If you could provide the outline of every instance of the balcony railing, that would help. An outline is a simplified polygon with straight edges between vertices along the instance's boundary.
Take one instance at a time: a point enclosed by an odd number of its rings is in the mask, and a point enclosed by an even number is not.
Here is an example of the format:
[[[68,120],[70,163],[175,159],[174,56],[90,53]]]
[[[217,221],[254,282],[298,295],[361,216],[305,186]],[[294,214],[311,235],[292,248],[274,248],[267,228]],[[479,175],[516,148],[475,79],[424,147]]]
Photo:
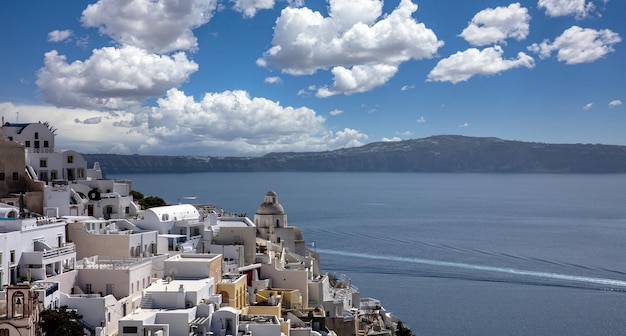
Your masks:
[[[63,247],[57,248],[50,250],[43,251],[42,257],[45,259],[50,258],[56,257],[68,254],[75,253],[75,244],[73,243],[65,243]]]

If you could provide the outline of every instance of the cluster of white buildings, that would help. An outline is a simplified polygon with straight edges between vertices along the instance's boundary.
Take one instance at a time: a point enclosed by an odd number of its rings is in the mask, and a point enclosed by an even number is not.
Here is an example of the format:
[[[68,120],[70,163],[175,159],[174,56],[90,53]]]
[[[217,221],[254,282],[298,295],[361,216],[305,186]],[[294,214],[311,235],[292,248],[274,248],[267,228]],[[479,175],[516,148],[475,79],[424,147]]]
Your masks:
[[[66,306],[82,315],[80,322],[91,335],[147,336],[152,335],[252,335],[265,336],[354,335],[367,328],[369,334],[389,335],[394,321],[383,318],[376,329],[365,325],[359,315],[373,313],[369,306],[361,312],[362,302],[369,304],[371,299],[361,299],[358,290],[345,279],[337,279],[321,272],[317,254],[308,248],[298,227],[288,225],[287,216],[274,191],[267,192],[253,219],[226,213],[216,208],[181,204],[141,210],[130,195],[131,182],[105,179],[98,165],[89,169],[81,153],[54,149],[55,130],[45,123],[11,124],[3,121],[0,130],[0,292],[0,336],[35,335],[40,310]]]

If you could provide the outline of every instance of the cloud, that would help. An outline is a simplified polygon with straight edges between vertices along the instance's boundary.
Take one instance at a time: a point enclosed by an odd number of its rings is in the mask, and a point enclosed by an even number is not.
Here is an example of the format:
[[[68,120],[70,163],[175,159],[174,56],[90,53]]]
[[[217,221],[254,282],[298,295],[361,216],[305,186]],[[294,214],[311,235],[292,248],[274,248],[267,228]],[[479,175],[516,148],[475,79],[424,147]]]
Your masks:
[[[609,102],[608,106],[610,107],[608,108],[612,108],[622,105],[622,101],[620,100],[614,100],[610,102]]]
[[[326,150],[331,149],[336,149],[341,148],[362,146],[364,141],[368,140],[368,135],[361,133],[360,131],[348,128],[344,128],[344,130],[335,133],[328,131],[324,139],[328,144],[321,147],[317,150],[325,150],[322,148],[327,147]]]
[[[402,140],[402,139],[398,137],[388,138],[384,137],[380,140],[383,142],[397,142]]]
[[[336,67],[332,69],[334,85],[330,88],[324,86],[319,88],[316,94],[317,97],[324,98],[338,94],[350,95],[351,94],[369,91],[376,87],[380,86],[387,82],[390,78],[394,76],[398,69],[397,66],[382,64],[364,65],[355,66],[350,69],[342,67]]]
[[[594,103],[589,103],[583,106],[583,110],[588,110],[592,108],[593,104]]]
[[[514,38],[519,41],[525,39],[529,33],[529,26],[530,16],[527,9],[523,7],[518,3],[514,3],[506,7],[488,8],[477,13],[472,19],[468,26],[464,29],[460,35],[462,37],[471,44],[475,46],[480,46],[497,43],[504,43],[507,38]]]
[[[61,42],[66,40],[70,38],[73,34],[74,33],[70,30],[63,30],[61,31],[57,30],[51,31],[53,32],[48,33],[48,42]]]
[[[410,131],[405,131],[403,132],[396,132],[397,135],[407,137],[411,136],[414,134]]]
[[[37,87],[45,101],[61,107],[101,108],[112,109],[120,109],[135,105],[148,98],[162,96],[167,89],[175,87],[188,80],[189,76],[197,70],[198,66],[195,62],[188,60],[185,54],[181,52],[170,56],[149,54],[139,48],[127,47],[118,48],[109,47],[94,50],[92,56],[85,61],[66,62],[66,57],[53,50],[45,54],[44,65],[37,73]]]
[[[281,78],[276,76],[271,76],[273,77],[266,77],[264,80],[265,83],[270,84],[278,84],[282,83],[282,79]]]
[[[167,53],[178,50],[195,50],[197,46],[197,38],[193,35],[192,30],[205,24],[210,20],[217,5],[217,0],[184,0],[180,1],[160,0],[100,0],[96,3],[88,5],[82,14],[81,21],[84,26],[98,28],[100,33],[108,36],[120,44],[138,47],[150,52]]]
[[[503,50],[499,45],[481,50],[475,48],[471,48],[463,52],[459,52],[439,61],[435,67],[428,75],[427,81],[448,81],[454,83],[465,81],[476,75],[481,75],[485,76],[492,75],[514,68],[519,67],[534,68],[534,59],[522,52],[518,53],[517,59],[506,60],[502,58]]]
[[[75,118],[74,121],[75,123],[92,125],[95,124],[100,124],[102,121],[102,117],[91,117],[89,118],[88,118],[83,121],[82,122],[79,118]]]
[[[336,116],[341,114],[345,112],[344,111],[337,109],[331,111],[328,113],[332,116]]]
[[[140,132],[154,140],[141,149],[145,151],[157,146],[163,150],[188,146],[183,151],[203,151],[251,153],[258,154],[272,151],[327,150],[341,147],[362,145],[361,140],[366,139],[367,135],[347,128],[335,134],[326,128],[324,118],[311,109],[304,107],[297,108],[282,106],[278,103],[264,98],[253,98],[245,91],[226,91],[219,93],[208,93],[199,101],[177,89],[170,89],[166,96],[157,100],[158,106],[152,108],[149,113],[137,115],[137,123],[141,123]]]
[[[590,15],[595,9],[595,5],[591,1],[587,2],[586,0],[538,0],[538,8],[545,9],[546,15],[553,17],[566,16],[575,15],[576,19],[581,19],[586,17]]]
[[[275,2],[274,0],[230,0],[231,3],[234,3],[233,8],[237,11],[243,14],[243,16],[247,18],[251,18],[255,16],[258,11],[264,9],[273,9]]]
[[[421,123],[425,123],[426,121],[426,119],[422,116],[420,116],[416,121],[416,122]]]
[[[276,20],[272,45],[256,63],[261,66],[272,66],[292,75],[309,75],[321,70],[333,69],[334,85],[330,89],[326,87],[317,93],[321,97],[342,93],[348,94],[367,91],[386,83],[397,70],[398,65],[411,59],[418,60],[433,57],[444,42],[438,40],[434,32],[415,20],[412,16],[418,7],[409,0],[402,0],[396,9],[389,14],[382,15],[382,0],[357,0],[351,1],[329,0],[329,16],[325,17],[320,13],[305,7],[299,8],[288,7],[282,10],[280,17]],[[374,78],[382,74],[385,78]],[[372,79],[376,83],[366,83]]]
[[[469,123],[465,122],[465,123],[459,125],[458,127],[461,128],[465,128],[470,126]]]
[[[402,85],[401,91],[407,91],[415,88],[415,86],[413,85],[404,85],[403,87]]]
[[[613,45],[617,43],[621,42],[621,37],[616,33],[608,29],[598,30],[587,28],[583,28],[576,26],[572,26],[565,31],[551,43],[547,39],[539,44],[535,43],[528,47],[528,50],[537,53],[541,59],[549,57],[553,51],[557,50],[557,59],[568,64],[588,63],[593,62],[611,52],[614,52]]]

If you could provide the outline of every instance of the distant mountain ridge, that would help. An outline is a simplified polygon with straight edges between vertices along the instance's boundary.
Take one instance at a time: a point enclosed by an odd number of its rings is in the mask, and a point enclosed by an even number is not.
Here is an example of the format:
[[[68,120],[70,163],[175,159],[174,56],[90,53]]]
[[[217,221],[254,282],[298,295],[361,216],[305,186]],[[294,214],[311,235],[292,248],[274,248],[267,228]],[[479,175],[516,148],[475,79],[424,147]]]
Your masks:
[[[626,146],[591,144],[552,144],[504,140],[490,137],[471,137],[455,135],[440,135],[431,137],[393,142],[377,142],[358,147],[319,152],[292,152],[272,153],[259,157],[205,157],[101,154],[83,154],[89,165],[99,162],[104,172],[109,174],[130,173],[180,173],[203,172],[263,172],[267,171],[354,172],[487,172],[510,173],[626,173]]]

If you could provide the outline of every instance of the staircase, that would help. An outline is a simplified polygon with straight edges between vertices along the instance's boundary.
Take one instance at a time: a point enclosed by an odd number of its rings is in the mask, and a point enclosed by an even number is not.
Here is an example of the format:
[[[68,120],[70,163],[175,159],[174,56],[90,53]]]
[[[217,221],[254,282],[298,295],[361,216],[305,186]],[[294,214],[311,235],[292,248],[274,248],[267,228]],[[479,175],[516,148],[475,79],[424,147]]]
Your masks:
[[[143,296],[140,303],[140,307],[143,309],[151,309],[152,307],[153,301],[152,294],[148,292],[144,292]]]

